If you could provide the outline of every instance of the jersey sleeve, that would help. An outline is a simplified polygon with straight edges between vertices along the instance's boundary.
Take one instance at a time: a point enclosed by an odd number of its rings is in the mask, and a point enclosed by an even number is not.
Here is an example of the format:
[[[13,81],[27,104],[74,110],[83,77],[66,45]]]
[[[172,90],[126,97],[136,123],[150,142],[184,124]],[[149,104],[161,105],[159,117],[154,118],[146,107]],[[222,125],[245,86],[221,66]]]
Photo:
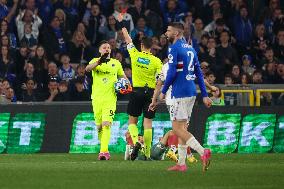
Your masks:
[[[158,57],[157,59],[157,63],[156,70],[156,74],[161,74],[162,73],[162,69],[163,65],[160,59]]]
[[[165,95],[169,88],[172,84],[176,76],[177,70],[177,49],[173,46],[169,48],[168,55],[168,61],[169,69],[167,73],[167,75],[162,91],[163,95],[164,93]]]
[[[129,43],[127,46],[127,49],[131,58],[135,56],[136,56],[136,54],[138,51],[133,43]]]
[[[98,59],[99,58],[94,58],[87,64],[92,64],[96,62]]]

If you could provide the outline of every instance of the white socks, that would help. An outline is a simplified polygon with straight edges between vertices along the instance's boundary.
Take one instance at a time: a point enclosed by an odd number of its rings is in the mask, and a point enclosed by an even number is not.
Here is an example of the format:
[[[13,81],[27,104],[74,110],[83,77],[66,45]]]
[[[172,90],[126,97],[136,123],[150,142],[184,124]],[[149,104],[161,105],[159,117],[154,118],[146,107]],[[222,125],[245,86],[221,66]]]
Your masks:
[[[184,145],[178,144],[178,157],[179,155],[178,161],[178,165],[185,165],[185,161],[187,153],[187,145]]]
[[[204,153],[204,149],[200,144],[195,138],[195,137],[192,136],[186,143],[186,145],[191,147],[192,149],[196,150],[199,154],[201,157]]]

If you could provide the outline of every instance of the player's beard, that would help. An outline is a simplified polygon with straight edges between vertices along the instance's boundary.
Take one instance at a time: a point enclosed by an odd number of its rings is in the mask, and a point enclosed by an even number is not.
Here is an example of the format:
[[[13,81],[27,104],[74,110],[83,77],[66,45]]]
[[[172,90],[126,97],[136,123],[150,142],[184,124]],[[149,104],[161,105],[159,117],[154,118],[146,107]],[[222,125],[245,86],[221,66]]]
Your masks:
[[[174,37],[167,37],[167,38],[170,44],[171,43],[172,44],[174,40]]]

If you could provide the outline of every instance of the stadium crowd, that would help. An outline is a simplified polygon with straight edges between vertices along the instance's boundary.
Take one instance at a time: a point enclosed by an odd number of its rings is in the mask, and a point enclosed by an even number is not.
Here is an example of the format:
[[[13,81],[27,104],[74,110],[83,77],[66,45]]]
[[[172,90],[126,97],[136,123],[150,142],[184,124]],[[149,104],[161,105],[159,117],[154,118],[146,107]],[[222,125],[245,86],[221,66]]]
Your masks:
[[[0,103],[47,101],[90,101],[91,87],[91,75],[85,72],[85,66],[93,58],[99,56],[98,45],[101,40],[108,40],[112,50],[111,56],[121,62],[126,75],[131,82],[131,65],[122,32],[117,29],[117,17],[119,13],[127,8],[123,21],[132,37],[135,46],[139,49],[142,36],[152,37],[153,44],[151,52],[163,61],[167,62],[168,41],[164,34],[168,23],[175,21],[183,23],[185,28],[185,40],[194,47],[198,54],[201,67],[206,79],[211,85],[220,84],[284,84],[284,24],[283,1],[277,0],[259,0],[255,1],[233,0],[113,0],[0,0],[0,30],[1,34],[0,45]]]

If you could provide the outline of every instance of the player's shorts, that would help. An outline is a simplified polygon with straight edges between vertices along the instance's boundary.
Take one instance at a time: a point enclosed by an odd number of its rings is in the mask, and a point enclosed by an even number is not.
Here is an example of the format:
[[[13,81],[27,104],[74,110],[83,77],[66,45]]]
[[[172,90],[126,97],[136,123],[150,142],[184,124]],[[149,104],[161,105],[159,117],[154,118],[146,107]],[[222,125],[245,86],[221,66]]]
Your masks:
[[[152,119],[155,117],[155,111],[148,111],[149,105],[150,105],[152,101],[152,97],[154,92],[154,89],[143,87],[135,87],[130,95],[129,103],[128,104],[127,111],[128,115],[135,117],[139,117],[142,113],[143,112],[145,118]]]
[[[96,125],[100,125],[104,122],[110,122],[112,123],[113,121],[116,109],[116,101],[110,102],[112,101],[104,101],[92,100],[92,105],[94,114],[95,122]]]
[[[167,148],[162,144],[159,142],[157,143],[151,147],[151,151],[150,155],[151,159],[156,160],[162,160],[163,155],[165,152]]]
[[[170,117],[172,121],[175,120],[189,120],[189,119],[191,116],[192,111],[195,101],[196,97],[194,95],[193,97],[179,98],[172,99],[173,101],[173,103],[170,107]]]

